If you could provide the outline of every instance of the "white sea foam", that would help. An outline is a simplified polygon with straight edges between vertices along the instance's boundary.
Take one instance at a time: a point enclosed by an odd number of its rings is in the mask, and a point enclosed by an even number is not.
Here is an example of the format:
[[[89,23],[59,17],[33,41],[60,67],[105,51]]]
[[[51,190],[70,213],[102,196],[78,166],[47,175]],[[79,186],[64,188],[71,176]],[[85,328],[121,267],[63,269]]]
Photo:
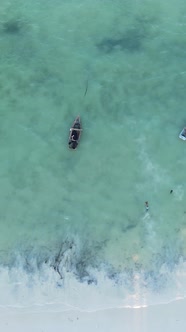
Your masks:
[[[160,303],[165,303],[173,300],[177,298],[183,298],[186,296],[185,287],[186,263],[180,258],[179,262],[171,269],[167,262],[161,264],[157,264],[156,268],[145,271],[142,266],[133,271],[119,273],[112,271],[113,275],[110,274],[108,267],[102,264],[99,269],[88,267],[87,271],[91,277],[90,282],[80,280],[78,276],[72,271],[67,272],[65,265],[61,270],[59,266],[60,275],[50,262],[41,264],[39,268],[37,260],[33,258],[28,267],[25,267],[25,259],[20,256],[19,263],[11,267],[0,266],[0,294],[1,292],[0,304],[1,308],[17,308],[29,311],[47,310],[52,311],[59,311],[68,310],[74,308],[85,311],[91,311],[109,308],[128,307],[140,307]],[[68,255],[71,260],[72,253],[68,252],[61,262],[64,266]]]
[[[184,186],[182,185],[177,185],[175,189],[174,190],[175,196],[177,201],[182,201],[184,197]]]

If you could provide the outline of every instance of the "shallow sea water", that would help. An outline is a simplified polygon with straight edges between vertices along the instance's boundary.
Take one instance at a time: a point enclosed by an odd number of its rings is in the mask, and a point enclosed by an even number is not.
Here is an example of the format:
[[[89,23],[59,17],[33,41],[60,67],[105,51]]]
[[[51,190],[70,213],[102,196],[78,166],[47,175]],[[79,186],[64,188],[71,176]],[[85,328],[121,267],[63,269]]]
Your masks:
[[[1,296],[0,303],[1,307],[42,308],[61,310],[76,306],[86,311],[100,308],[128,306],[134,307],[169,301],[185,296],[186,218],[186,165],[185,143],[178,139],[179,132],[186,125],[185,100],[186,73],[185,69],[186,43],[186,26],[185,5],[183,1],[142,1],[57,1],[2,1],[0,13],[0,75],[1,95],[0,118],[0,189],[0,286]],[[70,151],[67,146],[69,129],[74,119],[79,114],[82,120],[83,132],[81,141],[77,151]],[[145,200],[149,201],[149,212],[145,211]]]

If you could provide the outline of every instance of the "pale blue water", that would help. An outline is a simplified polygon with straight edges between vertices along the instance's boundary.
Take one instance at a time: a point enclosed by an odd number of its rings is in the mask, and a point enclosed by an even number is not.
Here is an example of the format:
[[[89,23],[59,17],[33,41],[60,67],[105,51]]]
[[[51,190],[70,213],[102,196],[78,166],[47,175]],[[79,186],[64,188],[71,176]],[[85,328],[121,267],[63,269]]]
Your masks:
[[[0,83],[1,87],[0,126],[0,214],[1,306],[19,306],[52,305],[69,305],[90,308],[113,306],[137,306],[172,300],[185,295],[186,187],[185,183],[186,143],[178,139],[179,132],[186,125],[185,102],[186,73],[185,69],[186,43],[186,6],[183,1],[142,1],[48,1],[0,1]],[[83,126],[82,138],[77,151],[70,151],[67,144],[70,125],[79,113]],[[149,201],[149,213],[145,211],[145,200]],[[90,300],[90,294],[95,296],[94,305]]]

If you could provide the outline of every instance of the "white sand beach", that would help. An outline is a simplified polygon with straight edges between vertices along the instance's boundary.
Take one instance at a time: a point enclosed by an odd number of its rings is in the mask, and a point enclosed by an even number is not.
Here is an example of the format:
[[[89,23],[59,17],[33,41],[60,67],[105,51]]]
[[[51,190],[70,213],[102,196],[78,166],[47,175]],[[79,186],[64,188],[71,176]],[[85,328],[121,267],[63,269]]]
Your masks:
[[[47,313],[43,312],[37,313],[20,313],[5,311],[0,313],[0,330],[4,332],[21,332],[25,331],[30,332],[32,331],[37,332],[59,332],[63,331],[68,332],[73,332],[78,331],[85,332],[89,331],[90,332],[111,332],[115,331],[120,332],[155,332],[159,331],[176,332],[176,331],[183,332],[186,330],[186,300],[178,300],[168,304],[150,306],[145,308],[127,309],[112,309],[103,311],[87,312],[76,311],[54,312]]]

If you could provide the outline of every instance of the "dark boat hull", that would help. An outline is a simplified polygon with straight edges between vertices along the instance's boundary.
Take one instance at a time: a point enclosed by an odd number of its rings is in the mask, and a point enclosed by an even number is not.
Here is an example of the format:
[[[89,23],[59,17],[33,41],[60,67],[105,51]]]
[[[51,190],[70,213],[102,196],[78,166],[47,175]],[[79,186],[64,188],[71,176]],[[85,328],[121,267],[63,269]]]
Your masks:
[[[70,127],[70,132],[68,144],[70,149],[76,149],[79,143],[79,142],[81,135],[82,128],[81,127],[81,121],[79,116],[78,116],[73,123],[71,129]]]

